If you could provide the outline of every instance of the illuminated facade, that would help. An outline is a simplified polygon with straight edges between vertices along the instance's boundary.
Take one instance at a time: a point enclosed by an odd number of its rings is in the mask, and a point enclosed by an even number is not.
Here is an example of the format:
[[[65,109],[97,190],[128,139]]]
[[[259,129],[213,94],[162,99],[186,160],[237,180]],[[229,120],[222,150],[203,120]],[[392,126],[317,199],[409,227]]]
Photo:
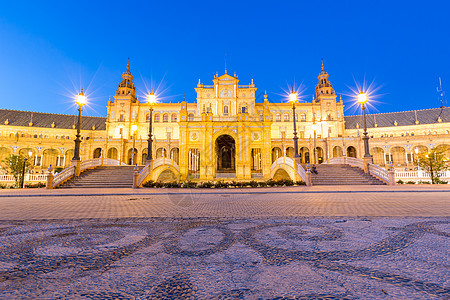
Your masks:
[[[225,73],[220,77],[217,73],[210,86],[199,82],[196,87],[197,97],[195,102],[157,103],[153,108],[153,158],[168,157],[179,165],[179,174],[163,175],[171,179],[198,179],[202,180],[270,178],[272,164],[278,158],[284,156],[294,157],[292,103],[270,102],[265,94],[263,103],[256,103],[255,98],[257,89],[252,79],[250,84],[241,85],[238,76]],[[128,65],[113,99],[107,102],[107,118],[83,117],[81,153],[82,160],[101,157],[118,159],[132,165],[132,135],[136,140],[134,163],[145,164],[148,151],[147,146],[150,104],[137,98],[132,74]],[[296,114],[300,161],[314,163],[314,142],[317,147],[317,164],[330,158],[344,155],[361,158],[363,153],[361,116],[344,116],[344,107],[342,99],[338,99],[327,73],[322,65],[313,101],[296,103]],[[426,110],[367,115],[371,154],[376,164],[384,166],[391,160],[396,168],[413,169],[416,165],[415,147],[423,152],[437,146],[450,144],[450,107]],[[58,167],[68,167],[73,156],[76,116],[0,110],[0,158],[15,153],[26,154],[31,148],[36,171],[44,170],[51,164]],[[137,125],[137,131],[132,133],[131,125]]]

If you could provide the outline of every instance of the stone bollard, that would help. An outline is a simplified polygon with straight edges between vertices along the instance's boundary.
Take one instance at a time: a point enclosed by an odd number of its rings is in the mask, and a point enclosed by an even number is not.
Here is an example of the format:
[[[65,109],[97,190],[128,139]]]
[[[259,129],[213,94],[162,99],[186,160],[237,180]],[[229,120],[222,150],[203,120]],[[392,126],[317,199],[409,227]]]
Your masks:
[[[394,163],[390,162],[388,172],[389,183],[388,184],[392,186],[394,186],[396,184],[395,179],[395,170],[393,166],[393,164]]]
[[[311,169],[309,163],[307,163],[306,176],[306,186],[312,186],[312,182]]]
[[[54,176],[52,172],[53,170],[52,166],[50,165],[48,169],[47,180],[46,185],[46,189],[53,189],[53,180]]]
[[[134,169],[133,180],[133,189],[139,188],[138,184],[139,174],[137,166],[137,163]]]

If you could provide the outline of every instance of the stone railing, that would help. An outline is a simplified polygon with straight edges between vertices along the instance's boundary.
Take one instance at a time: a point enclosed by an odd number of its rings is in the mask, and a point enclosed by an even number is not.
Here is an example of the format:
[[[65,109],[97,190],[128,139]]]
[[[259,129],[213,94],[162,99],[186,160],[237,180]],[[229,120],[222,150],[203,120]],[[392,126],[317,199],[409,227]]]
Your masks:
[[[395,170],[395,178],[404,181],[412,181],[416,182],[423,181],[431,181],[431,177],[430,173],[427,172],[422,170],[414,171],[405,171]],[[439,177],[441,180],[450,181],[450,171],[441,171],[443,172],[439,172]]]
[[[173,160],[165,157],[161,157],[156,159],[152,161],[152,163],[145,166],[141,171],[138,176],[137,180],[136,187],[140,187],[144,182],[144,181],[153,170],[160,166],[165,166],[163,165],[175,167],[174,168],[179,172],[179,167],[177,163]]]
[[[307,181],[307,175],[306,171],[301,164],[297,164],[297,172],[298,174],[306,184]]]
[[[386,183],[391,185],[395,184],[395,178],[393,172],[391,176],[389,171],[383,168],[378,166],[371,163],[368,167],[369,174],[381,180]],[[327,164],[345,164],[349,165],[353,167],[357,167],[364,170],[364,162],[362,159],[351,157],[335,157],[337,158],[332,158],[325,162]]]
[[[24,182],[45,182],[47,178],[47,175],[43,174],[25,174],[24,178]],[[11,183],[11,182],[15,182],[15,179],[13,175],[0,175],[0,182]]]
[[[68,180],[74,176],[76,167],[74,166],[70,166],[57,174],[49,181],[49,177],[54,175],[50,172],[46,175],[47,184],[47,188],[51,189],[56,187]],[[93,168],[104,165],[114,166],[123,165],[127,165],[119,160],[113,159],[108,159],[97,158],[93,159],[86,160],[81,162],[80,167],[80,173],[88,169]],[[48,184],[51,183],[51,186]]]
[[[369,164],[369,173],[374,176],[378,178],[387,183],[391,183],[390,182],[389,172],[383,168],[379,166],[373,164]]]
[[[150,173],[152,169],[150,163],[143,168],[139,174],[137,182],[137,187],[140,187],[144,182],[144,181]]]
[[[63,170],[55,176],[54,176],[51,187],[47,186],[47,188],[54,188],[61,184],[70,179],[74,176],[75,172],[75,166],[71,166]],[[50,172],[48,176],[53,176]]]
[[[279,165],[284,164],[294,169],[295,168],[294,164],[294,160],[291,158],[285,156],[281,156],[283,157],[280,157],[272,164],[271,169],[271,174],[275,168]]]

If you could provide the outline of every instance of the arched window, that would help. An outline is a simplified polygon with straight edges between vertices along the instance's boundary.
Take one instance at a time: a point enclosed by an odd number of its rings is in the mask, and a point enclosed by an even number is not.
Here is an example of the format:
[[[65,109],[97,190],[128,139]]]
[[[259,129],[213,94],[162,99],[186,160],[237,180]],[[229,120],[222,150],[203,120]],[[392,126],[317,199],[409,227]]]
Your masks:
[[[281,114],[277,113],[276,116],[276,122],[281,122]]]
[[[306,114],[302,113],[300,116],[300,121],[302,122],[306,122]]]
[[[154,122],[160,122],[160,114],[155,114],[154,118]]]
[[[169,120],[169,116],[166,112],[166,114],[163,114],[163,122],[168,122]]]
[[[171,122],[177,122],[177,114],[172,114],[171,117]]]
[[[191,112],[188,116],[188,121],[193,121],[194,119],[194,114],[192,113]]]
[[[225,107],[224,105],[223,111],[224,115],[228,115],[229,111],[227,104]]]
[[[289,113],[288,115],[287,113],[283,115],[284,121],[285,122],[289,122]]]
[[[148,112],[146,115],[146,121],[149,121],[150,119],[150,115]]]

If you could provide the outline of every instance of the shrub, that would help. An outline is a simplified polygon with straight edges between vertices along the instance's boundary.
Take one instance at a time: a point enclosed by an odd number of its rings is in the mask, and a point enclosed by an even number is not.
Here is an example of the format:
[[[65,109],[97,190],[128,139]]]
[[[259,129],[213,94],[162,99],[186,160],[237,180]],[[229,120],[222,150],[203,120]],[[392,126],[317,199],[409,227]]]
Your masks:
[[[399,180],[395,183],[399,184],[403,184],[405,183],[401,180]]]
[[[413,181],[407,181],[406,184],[415,184],[415,182]]]
[[[248,183],[250,187],[254,188],[258,187],[258,182],[254,180],[253,180]]]
[[[210,188],[214,186],[214,183],[210,181],[206,181],[201,183],[197,186],[200,188]]]
[[[154,187],[159,188],[160,188],[164,187],[164,183],[160,182],[161,181],[157,181],[154,183]]]
[[[296,180],[295,185],[301,186],[305,186],[307,184],[303,181],[297,181]]]
[[[55,174],[56,173],[60,173],[63,169],[63,167],[58,167],[54,169]]]
[[[155,182],[152,180],[150,180],[146,182],[143,184],[143,188],[144,187],[154,188],[155,186]]]
[[[258,183],[259,185],[259,187],[267,187],[267,183],[263,181],[262,181]]]
[[[274,186],[278,183],[272,179],[270,179],[266,181],[267,186],[273,187]]]
[[[215,182],[214,185],[215,188],[228,188],[230,184],[227,182],[225,182],[220,180],[220,181]]]
[[[46,186],[46,184],[42,182],[37,182],[39,183],[28,184],[24,184],[24,187],[27,188],[42,188]]]
[[[164,187],[169,188],[180,188],[181,186],[181,184],[175,181],[171,182],[169,182],[164,184]]]
[[[189,181],[184,182],[181,186],[183,188],[197,188],[198,185],[197,182]]]
[[[431,184],[431,182],[427,181],[419,181],[418,184]]]

